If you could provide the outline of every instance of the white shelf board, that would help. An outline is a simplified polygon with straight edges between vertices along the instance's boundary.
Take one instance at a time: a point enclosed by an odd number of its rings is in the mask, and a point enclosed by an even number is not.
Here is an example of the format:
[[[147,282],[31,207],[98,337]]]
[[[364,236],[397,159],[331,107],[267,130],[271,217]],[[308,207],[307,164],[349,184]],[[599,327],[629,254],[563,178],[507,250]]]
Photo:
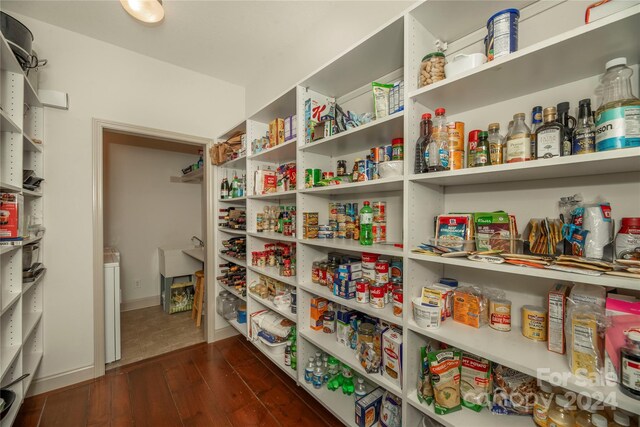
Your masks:
[[[333,239],[298,239],[298,242],[302,244],[321,247],[325,247],[338,250],[373,253],[376,254],[403,257],[403,249],[396,247],[392,244],[374,244],[370,246],[364,246],[359,244],[359,241],[350,239],[339,239],[335,238]]]
[[[230,319],[232,320],[228,320],[228,323],[244,336],[246,337],[248,332],[247,331],[247,323],[241,324],[237,322],[237,319]]]
[[[33,286],[34,286],[40,282],[46,273],[46,271],[44,271],[38,275],[32,282],[23,282],[23,291],[21,292],[25,293]]]
[[[42,311],[38,312],[23,313],[22,328],[23,326],[23,344],[27,340],[35,328],[42,317]]]
[[[2,298],[3,306],[0,315],[3,315],[9,310],[13,307],[20,298],[21,294],[20,292],[16,292],[12,293],[5,289],[2,292]]]
[[[297,314],[291,312],[289,307],[282,308],[277,306],[271,300],[261,298],[253,293],[249,291],[248,294],[250,298],[267,308],[281,315],[294,322],[297,322]]]
[[[231,198],[223,199],[218,199],[218,202],[223,203],[238,204],[242,204],[246,202],[246,196],[242,196],[244,197]]]
[[[410,98],[431,109],[445,107],[448,115],[453,115],[539,91],[551,88],[605,72],[605,63],[609,58],[626,57],[629,64],[637,64],[640,60],[640,51],[636,42],[640,37],[640,6],[635,6],[589,24],[584,25],[540,42],[456,76],[419,89],[409,94]],[[600,52],[603,54],[585,54],[585,45],[589,52]],[[558,69],[567,70],[558,74]]]
[[[463,407],[461,410],[444,415],[439,415],[435,413],[433,404],[428,406],[420,402],[417,397],[417,391],[414,389],[407,394],[407,402],[425,415],[441,423],[446,427],[467,427],[471,426],[476,427],[533,427],[534,424],[531,416],[513,416],[492,414],[488,409],[483,409],[480,413]]]
[[[22,191],[22,187],[3,182],[0,182],[0,191],[11,192],[18,193]]]
[[[232,160],[226,162],[222,164],[218,165],[218,167],[229,169],[242,169],[242,170],[246,169],[246,161],[247,157],[246,155],[242,155]]]
[[[36,143],[27,135],[23,133],[23,141],[24,149],[25,151],[42,152],[43,150],[42,144]]]
[[[319,402],[329,411],[335,415],[345,426],[352,427],[358,427],[355,421],[355,399],[353,395],[349,396],[342,393],[341,389],[331,391],[324,385],[319,389],[315,389],[312,385],[307,383],[303,380],[298,383],[303,387]]]
[[[221,258],[225,260],[241,266],[244,267],[248,266],[247,265],[245,260],[241,260],[221,253],[218,253],[218,256]]]
[[[0,128],[2,132],[9,132],[20,133],[21,131],[20,127],[9,117],[7,113],[0,109]]]
[[[306,282],[298,284],[298,289],[301,289],[318,296],[323,297],[329,300],[366,314],[389,322],[396,325],[402,326],[403,322],[403,317],[398,317],[393,315],[393,303],[386,304],[385,309],[378,309],[374,308],[369,304],[358,303],[355,298],[351,299],[345,299],[335,295],[325,286],[313,283]]]
[[[296,242],[297,240],[295,236],[286,236],[281,233],[269,232],[248,232],[247,234],[252,237],[261,238],[272,240],[287,242]]]
[[[25,75],[24,80],[24,95],[25,103],[32,107],[42,107],[42,104],[38,96],[37,92],[32,85],[28,78]]]
[[[357,182],[321,187],[307,188],[299,191],[300,193],[305,194],[324,195],[328,196],[346,194],[357,194],[365,191],[369,193],[376,192],[398,191],[402,191],[404,180],[403,176],[393,177],[368,181]]]
[[[234,288],[226,285],[218,281],[218,285],[223,289],[229,292],[238,298],[246,302],[246,296],[244,296]]]
[[[239,230],[222,227],[219,227],[218,230],[229,234],[238,235],[245,235],[247,234],[246,230]]]
[[[296,161],[296,145],[297,139],[292,139],[276,146],[251,155],[248,158],[249,160],[262,162],[282,164],[284,163]]]
[[[251,343],[257,348],[270,360],[295,381],[297,381],[297,372],[284,364],[284,353],[276,356],[272,354],[267,350],[267,346],[261,341],[258,338],[256,341],[252,340]]]
[[[401,388],[394,384],[378,373],[367,373],[357,359],[355,351],[337,342],[335,334],[327,334],[321,331],[305,330],[298,332],[302,337],[324,351],[350,366],[357,375],[362,377],[392,392],[398,396],[402,396],[402,392]]]
[[[272,193],[257,195],[251,195],[247,197],[250,199],[261,199],[274,200],[272,199],[291,200],[291,199],[295,200],[296,194],[296,190],[288,190],[290,191]]]
[[[204,166],[181,176],[174,176],[170,177],[170,182],[179,183],[198,183],[202,182],[204,174]]]
[[[505,263],[501,264],[493,264],[481,262],[471,261],[465,258],[445,258],[438,256],[434,256],[412,253],[410,253],[408,257],[415,260],[482,270],[525,276],[564,281],[581,283],[626,289],[636,289],[640,288],[640,280],[636,279],[609,275],[593,276],[547,269],[542,269],[518,266]]]
[[[39,242],[41,239],[42,241],[43,236],[40,236],[36,237],[30,237],[23,240],[23,246]]]
[[[393,138],[398,138],[403,137],[404,133],[403,119],[404,115],[404,111],[402,111],[388,116],[326,138],[301,146],[298,150],[329,156],[335,157],[367,150],[375,146],[390,145]]]
[[[279,267],[261,267],[249,265],[248,268],[256,273],[261,274],[279,281],[295,287],[297,285],[296,276],[290,277],[284,277],[279,275]]]
[[[27,366],[23,366],[23,372],[31,374],[24,381],[24,388],[25,392],[27,392],[34,378],[36,372],[42,360],[43,356],[43,352],[39,352],[29,353],[28,357],[29,359],[29,363]]]
[[[20,352],[21,345],[13,345],[15,346],[3,347],[1,350],[1,355],[0,359],[1,363],[0,368],[0,379],[4,377],[7,372],[7,370],[15,360]]]
[[[246,124],[247,126],[246,120],[242,120],[242,121],[236,124],[225,132],[225,133],[219,136],[218,139],[221,143],[227,140],[235,134],[241,131],[246,133]]]
[[[2,255],[11,252],[20,248],[21,248],[21,245],[14,245],[10,246],[0,246],[0,255]]]
[[[623,394],[617,386],[585,386],[575,376],[571,375],[566,356],[551,352],[547,350],[547,343],[530,340],[522,336],[520,329],[516,328],[509,332],[503,332],[497,331],[487,326],[478,329],[456,322],[451,319],[444,322],[440,328],[434,329],[424,329],[417,326],[412,318],[407,320],[407,327],[415,332],[472,353],[490,360],[507,366],[534,377],[538,377],[537,368],[548,368],[546,376],[540,379],[550,382],[548,377],[555,378],[562,375],[567,379],[566,384],[558,384],[567,389],[577,392],[588,392],[590,396],[594,392],[600,392],[606,397],[611,393],[615,393],[618,407],[627,410],[637,412],[638,406],[638,401]]]
[[[23,74],[23,71],[18,62],[14,54],[3,35],[0,35],[0,70]]]
[[[42,197],[43,195],[43,194],[42,190],[38,191],[31,190],[25,189],[23,188],[22,192],[25,197]]]
[[[277,118],[284,118],[296,114],[296,86],[287,90],[283,93],[260,109],[249,118],[250,120],[264,123],[268,123]]]
[[[559,178],[640,171],[640,147],[554,158],[475,168],[410,175],[409,181],[446,186],[450,186],[504,182],[525,181],[544,179]]]

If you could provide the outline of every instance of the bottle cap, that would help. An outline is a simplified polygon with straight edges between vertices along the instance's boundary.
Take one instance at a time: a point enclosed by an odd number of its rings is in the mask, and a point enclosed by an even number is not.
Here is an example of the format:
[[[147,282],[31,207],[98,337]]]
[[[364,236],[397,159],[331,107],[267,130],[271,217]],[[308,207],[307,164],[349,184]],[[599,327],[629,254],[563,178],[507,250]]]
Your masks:
[[[499,130],[500,128],[500,124],[498,123],[492,123],[488,125],[488,128],[491,132],[491,130]]]
[[[542,111],[543,107],[541,106],[537,106],[533,107],[532,111],[533,113],[540,112]]]
[[[477,141],[479,138],[479,133],[482,131],[478,130],[473,130],[469,132],[468,141]]]
[[[422,115],[422,120],[429,119],[433,116],[429,113],[425,113],[423,114]]]
[[[524,120],[525,118],[525,114],[523,113],[515,113],[513,117],[514,121],[517,120]]]
[[[364,200],[363,205],[368,206],[370,205],[370,202],[369,201],[365,201]]]
[[[582,107],[583,105],[590,106],[591,102],[590,98],[588,98],[579,101],[579,107]]]
[[[619,410],[614,412],[614,422],[622,426],[630,426],[630,419],[628,415],[623,413]]]
[[[479,134],[479,138],[488,138],[488,132],[486,131],[481,131]]]
[[[618,57],[620,58],[616,58],[609,61],[604,65],[607,70],[613,67],[621,65],[627,65],[627,58],[625,57]]]
[[[445,109],[443,108],[437,108],[435,111],[436,116],[443,115],[445,114]]]
[[[564,112],[568,112],[570,109],[570,103],[568,102],[557,103],[557,111],[560,113]]]
[[[595,427],[607,427],[608,425],[608,419],[603,416],[599,414],[594,414],[591,419],[592,423]]]

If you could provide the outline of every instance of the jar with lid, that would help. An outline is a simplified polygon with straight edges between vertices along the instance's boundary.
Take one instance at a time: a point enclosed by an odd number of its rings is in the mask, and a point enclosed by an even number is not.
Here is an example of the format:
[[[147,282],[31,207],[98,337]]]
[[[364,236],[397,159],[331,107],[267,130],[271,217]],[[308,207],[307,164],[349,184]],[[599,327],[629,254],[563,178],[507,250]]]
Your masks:
[[[223,307],[223,317],[228,320],[235,319],[237,316],[237,299],[232,296],[228,296],[222,301]]]
[[[549,410],[554,397],[552,386],[546,382],[541,382],[539,391],[536,395],[534,404],[533,417],[535,424],[541,427],[548,427],[548,420]]]
[[[609,425],[608,419],[604,416],[599,414],[594,414],[592,417],[591,421],[591,425],[595,427],[608,427]]]
[[[375,327],[373,324],[364,322],[359,325],[358,330],[358,338],[357,336],[358,343],[358,347],[363,343],[365,343],[373,348],[373,344],[375,332]]]
[[[500,123],[491,123],[488,128],[489,130],[488,134],[488,138],[490,150],[491,164],[495,165],[504,164],[504,140],[500,133]]]
[[[343,176],[347,175],[347,164],[346,160],[338,160],[337,163],[337,168],[336,172],[337,176]]]
[[[591,427],[594,425],[592,421],[594,416],[598,414],[605,416],[604,411],[599,411],[595,409],[592,403],[592,399],[587,395],[579,394],[576,400],[579,410],[576,416],[575,427]],[[586,398],[586,402],[582,402],[584,398]]]
[[[640,247],[640,217],[621,218],[621,226],[615,240],[615,251],[617,259],[634,258],[634,253],[636,248]],[[640,255],[636,253],[635,256]]]
[[[555,406],[550,409],[548,419],[548,427],[573,427],[575,424],[575,411],[567,397],[559,394],[555,396]]]
[[[311,274],[312,274],[311,278],[312,282],[318,284],[320,281],[320,265],[321,265],[320,261],[314,261],[312,264],[312,270]]]
[[[418,87],[420,88],[424,86],[432,84],[442,80],[445,78],[445,55],[441,52],[432,52],[423,57],[420,67],[418,82]]]
[[[333,262],[329,262],[327,265],[326,274],[326,286],[331,289],[333,288],[334,277],[336,272],[337,266],[337,264]]]
[[[231,293],[225,290],[220,292],[216,301],[216,311],[219,315],[223,316],[223,303],[225,299],[229,297]]]
[[[613,422],[609,423],[609,427],[628,427],[631,425],[631,421],[629,416],[617,409],[614,413],[613,418]]]
[[[529,128],[525,122],[525,113],[518,113],[513,116],[513,125],[507,137],[507,147],[506,162],[510,163],[528,161],[531,159],[531,133]]]
[[[632,328],[626,332],[626,345],[620,349],[620,388],[623,393],[633,398],[640,400],[640,328]]]

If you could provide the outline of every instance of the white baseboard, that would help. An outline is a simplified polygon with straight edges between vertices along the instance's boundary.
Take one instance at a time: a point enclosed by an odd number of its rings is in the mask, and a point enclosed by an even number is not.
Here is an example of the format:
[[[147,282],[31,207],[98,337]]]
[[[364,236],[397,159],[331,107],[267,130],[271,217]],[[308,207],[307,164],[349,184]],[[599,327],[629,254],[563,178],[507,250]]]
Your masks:
[[[214,334],[213,342],[232,337],[236,335],[239,335],[239,332],[234,328],[230,326],[228,326],[215,331]]]
[[[160,305],[160,295],[156,295],[156,296],[140,298],[124,302],[121,303],[120,308],[121,312],[128,311],[150,307]]]
[[[90,366],[61,373],[39,378],[33,380],[27,394],[28,397],[75,384],[85,381],[90,380],[94,378],[94,368],[93,365]]]

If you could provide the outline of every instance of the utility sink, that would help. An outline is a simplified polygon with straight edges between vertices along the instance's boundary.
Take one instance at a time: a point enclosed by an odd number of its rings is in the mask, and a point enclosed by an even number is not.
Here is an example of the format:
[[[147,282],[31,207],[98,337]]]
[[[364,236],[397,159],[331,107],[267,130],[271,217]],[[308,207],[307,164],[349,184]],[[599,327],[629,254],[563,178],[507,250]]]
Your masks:
[[[184,248],[183,253],[193,258],[202,262],[205,262],[205,252],[204,247],[195,247],[197,248],[185,249]]]
[[[202,269],[202,262],[204,262],[204,250],[199,248],[195,248],[191,245],[182,245],[178,246],[171,246],[159,247],[159,265],[160,273],[165,277],[177,277],[194,274],[194,272]],[[195,254],[201,254],[200,257],[196,257]],[[194,251],[194,254],[186,252]]]

